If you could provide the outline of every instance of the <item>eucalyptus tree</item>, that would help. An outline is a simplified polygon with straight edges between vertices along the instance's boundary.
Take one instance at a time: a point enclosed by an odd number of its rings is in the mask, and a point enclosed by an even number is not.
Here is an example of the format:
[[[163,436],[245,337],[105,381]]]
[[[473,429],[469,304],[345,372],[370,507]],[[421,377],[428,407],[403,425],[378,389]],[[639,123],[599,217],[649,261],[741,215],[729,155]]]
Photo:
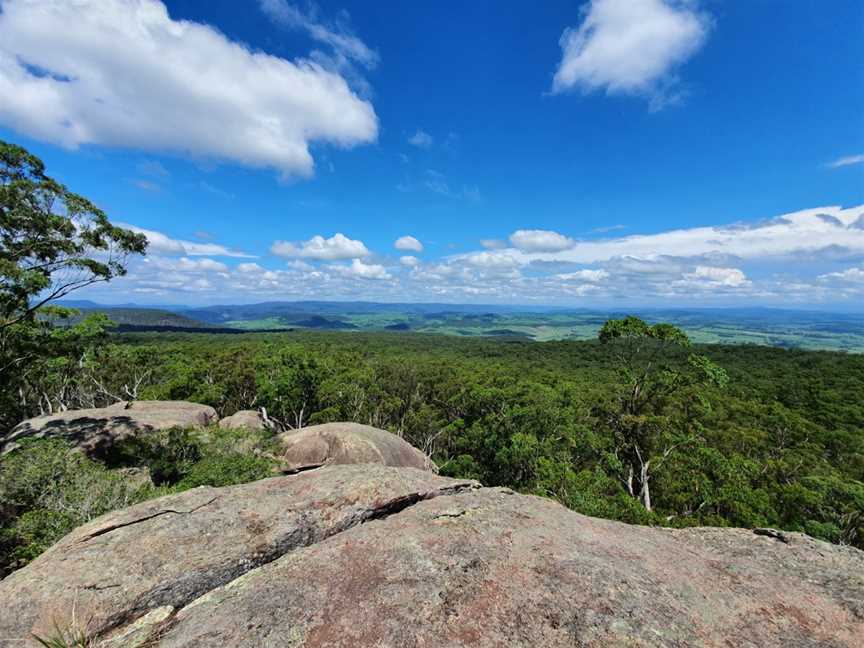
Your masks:
[[[51,318],[69,316],[69,311],[50,304],[78,289],[124,275],[129,255],[145,253],[147,242],[145,236],[111,224],[103,211],[46,174],[43,162],[20,146],[0,140],[0,412],[0,428],[10,423],[9,417],[20,408],[24,383],[30,367],[41,359],[62,353],[56,343],[70,341],[70,335],[57,336],[52,333]],[[82,336],[92,331],[93,326],[81,329]]]
[[[692,416],[694,406],[707,405],[705,390],[709,385],[723,386],[729,381],[726,372],[705,356],[691,351],[691,341],[681,329],[666,323],[651,325],[636,317],[608,320],[598,333],[600,342],[614,348],[619,380],[615,406],[605,413],[614,438],[612,464],[620,476],[630,496],[638,498],[646,510],[652,511],[650,482],[653,472],[676,451],[698,440],[698,429]]]

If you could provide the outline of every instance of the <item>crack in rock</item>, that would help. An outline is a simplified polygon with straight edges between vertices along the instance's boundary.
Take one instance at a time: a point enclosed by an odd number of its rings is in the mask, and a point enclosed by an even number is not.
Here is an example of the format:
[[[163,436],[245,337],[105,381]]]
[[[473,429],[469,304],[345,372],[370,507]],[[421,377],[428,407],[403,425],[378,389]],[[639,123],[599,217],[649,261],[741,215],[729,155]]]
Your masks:
[[[769,537],[779,541],[785,544],[789,544],[789,538],[783,533],[777,530],[769,528],[753,528],[753,534],[757,535]]]
[[[219,498],[217,496],[188,511],[180,511],[172,509],[164,509],[150,515],[126,522],[106,526],[97,530],[78,540],[77,544],[86,542],[96,537],[106,534],[115,530],[144,522],[168,514],[186,515],[191,514],[211,504]]]
[[[348,516],[342,523],[328,529],[318,529],[301,525],[265,552],[252,556],[248,556],[236,563],[208,573],[203,573],[185,582],[177,581],[170,583],[165,587],[150,591],[131,603],[130,607],[103,626],[97,634],[102,636],[128,626],[153,610],[165,606],[172,606],[175,612],[158,624],[158,631],[161,635],[171,627],[179,611],[217,589],[228,586],[236,580],[261,568],[298,549],[306,548],[334,537],[352,528],[372,521],[385,519],[423,501],[480,489],[481,485],[475,481],[467,481],[423,492],[415,492],[397,497],[382,504],[361,510],[357,514]],[[190,514],[210,504],[219,497],[215,497],[189,511],[164,510],[137,520],[101,529],[78,542],[82,542],[124,526],[135,524],[167,513]]]

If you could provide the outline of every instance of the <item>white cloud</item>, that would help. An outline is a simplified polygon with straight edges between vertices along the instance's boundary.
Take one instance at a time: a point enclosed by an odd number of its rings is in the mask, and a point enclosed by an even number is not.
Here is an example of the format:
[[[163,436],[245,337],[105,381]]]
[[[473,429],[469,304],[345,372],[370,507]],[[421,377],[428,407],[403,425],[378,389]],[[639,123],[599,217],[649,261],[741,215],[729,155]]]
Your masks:
[[[864,284],[864,267],[852,267],[842,271],[824,274],[819,276],[819,279],[823,281],[834,281]]]
[[[286,27],[305,30],[311,38],[331,47],[339,56],[356,61],[369,68],[373,68],[379,63],[379,56],[351,31],[344,13],[338,21],[328,22],[321,19],[315,5],[307,5],[305,11],[286,0],[260,0],[260,7],[272,20]]]
[[[860,164],[864,163],[864,154],[859,154],[840,158],[827,164],[828,167],[833,168],[837,168]]]
[[[375,280],[384,280],[391,279],[391,276],[382,265],[365,263],[360,260],[355,258],[350,265],[346,266],[338,265],[330,265],[329,269],[344,276]]]
[[[304,272],[310,272],[314,271],[314,267],[308,263],[299,259],[295,259],[286,263],[287,267]]]
[[[415,134],[409,137],[408,140],[409,144],[419,148],[427,148],[431,147],[434,141],[431,135],[422,130],[418,129]]]
[[[241,273],[248,274],[254,274],[259,273],[265,271],[262,267],[256,263],[242,263],[237,265],[236,270]]]
[[[252,258],[253,256],[240,251],[230,249],[222,245],[211,243],[203,243],[174,239],[161,232],[142,228],[129,224],[117,222],[117,226],[145,235],[148,241],[148,253],[176,255],[205,256],[218,256],[244,258]]]
[[[610,277],[610,273],[605,270],[599,270],[583,269],[578,271],[556,275],[556,278],[566,281],[583,281],[591,283],[599,282]]]
[[[330,20],[323,17],[314,2],[306,2],[302,8],[286,0],[260,0],[259,5],[264,13],[277,24],[288,29],[305,31],[310,38],[328,48],[327,52],[315,49],[308,56],[327,70],[331,70],[345,77],[354,88],[367,97],[371,95],[371,89],[362,72],[376,68],[380,60],[378,53],[366,45],[360,38],[355,35],[350,25],[350,17],[346,11],[340,11],[335,19]]]
[[[552,261],[583,264],[590,264],[625,258],[656,260],[663,257],[695,257],[710,255],[758,260],[799,258],[803,255],[843,257],[864,254],[864,230],[857,225],[864,213],[864,205],[846,209],[837,206],[816,208],[788,214],[763,222],[672,230],[655,234],[636,235],[598,240],[574,241],[572,246],[558,251],[543,251],[516,248],[507,251],[525,265],[533,261]],[[526,235],[525,240],[529,242],[533,238]],[[551,236],[550,241],[560,240]]]
[[[722,285],[722,286],[737,287],[748,285],[750,283],[747,279],[745,274],[739,269],[733,268],[702,266],[697,266],[693,272],[684,275],[686,279]]]
[[[164,236],[158,241],[163,251],[130,261],[130,273],[102,289],[115,291],[117,301],[128,301],[128,295],[139,292],[159,303],[169,303],[176,292],[183,303],[253,299],[348,299],[432,301],[578,305],[651,305],[744,304],[776,305],[833,303],[864,304],[864,228],[860,228],[864,205],[850,208],[828,207],[806,210],[755,223],[684,229],[651,234],[574,242],[570,248],[552,252],[531,252],[513,247],[477,250],[422,262],[414,255],[406,255],[387,263],[356,257],[331,262],[336,249],[344,248],[337,237],[318,237],[304,243],[286,243],[290,260],[277,270],[267,270],[257,263],[245,262],[230,268],[230,262],[191,255],[182,242]],[[323,255],[323,263],[312,260]]]
[[[565,250],[571,248],[575,243],[573,240],[556,232],[547,230],[518,230],[509,236],[511,244],[516,248],[528,252],[555,252]]]
[[[508,250],[502,250],[500,251],[487,251],[471,253],[462,257],[468,263],[473,266],[490,269],[511,269],[520,267],[524,262]]]
[[[395,249],[402,251],[407,251],[422,252],[424,248],[421,242],[413,236],[405,235],[397,239],[394,244]]]
[[[26,135],[74,149],[82,145],[99,145],[171,152],[277,169],[285,176],[310,176],[315,165],[308,146],[317,140],[347,147],[376,140],[377,118],[371,104],[354,94],[343,77],[310,60],[290,61],[251,50],[206,25],[171,19],[164,4],[156,0],[96,0],[31,2],[27,0],[5,0],[0,21],[0,122]]]
[[[705,42],[710,26],[710,19],[696,9],[696,2],[669,0],[592,0],[583,11],[584,19],[578,28],[565,30],[560,40],[562,59],[553,79],[553,92],[579,89],[585,92],[604,90],[610,94],[650,95],[656,108],[675,98],[669,92],[674,69],[693,55]]]
[[[228,267],[223,263],[206,258],[200,259],[191,259],[186,257],[182,257],[178,259],[173,259],[157,256],[144,258],[143,262],[161,270],[170,270],[186,272],[201,273],[213,272],[218,273],[224,273],[228,271]]]
[[[483,239],[479,242],[483,248],[492,250],[499,249],[503,249],[507,247],[507,242],[503,240],[499,239]]]
[[[271,247],[271,251],[274,255],[284,257],[300,257],[318,260],[336,260],[355,259],[366,256],[370,253],[363,242],[358,240],[353,240],[338,232],[333,236],[326,239],[319,234],[306,241],[298,244],[284,241],[275,241]]]

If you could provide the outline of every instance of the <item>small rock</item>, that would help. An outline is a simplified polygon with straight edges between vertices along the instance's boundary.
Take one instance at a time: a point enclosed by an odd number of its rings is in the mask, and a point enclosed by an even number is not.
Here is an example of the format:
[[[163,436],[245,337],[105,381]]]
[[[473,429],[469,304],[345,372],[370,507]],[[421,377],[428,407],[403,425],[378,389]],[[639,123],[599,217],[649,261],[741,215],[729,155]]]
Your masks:
[[[223,418],[219,421],[219,427],[225,429],[239,429],[260,430],[267,429],[269,427],[258,410],[241,410],[230,416]]]

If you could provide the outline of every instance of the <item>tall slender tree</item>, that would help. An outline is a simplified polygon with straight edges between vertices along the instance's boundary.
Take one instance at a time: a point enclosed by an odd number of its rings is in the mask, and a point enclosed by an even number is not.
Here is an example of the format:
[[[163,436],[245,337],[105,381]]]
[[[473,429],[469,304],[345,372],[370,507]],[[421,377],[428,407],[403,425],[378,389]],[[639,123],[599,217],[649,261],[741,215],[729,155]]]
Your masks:
[[[614,463],[629,494],[638,499],[649,512],[653,509],[650,482],[654,470],[679,449],[698,440],[691,415],[693,403],[704,403],[704,388],[710,384],[722,386],[728,382],[727,372],[703,355],[690,352],[691,342],[682,330],[669,324],[650,325],[635,316],[607,321],[598,334],[600,342],[614,347],[620,376],[617,406],[606,415],[614,436]],[[680,416],[674,421],[672,415],[676,407]]]

